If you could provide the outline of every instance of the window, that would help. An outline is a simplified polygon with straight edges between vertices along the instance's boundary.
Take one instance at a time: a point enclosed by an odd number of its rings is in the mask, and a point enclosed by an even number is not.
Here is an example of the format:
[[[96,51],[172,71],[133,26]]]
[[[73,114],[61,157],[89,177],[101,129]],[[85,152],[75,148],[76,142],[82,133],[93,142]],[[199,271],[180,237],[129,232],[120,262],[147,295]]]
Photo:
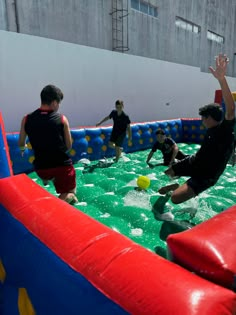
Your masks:
[[[207,39],[213,41],[218,42],[216,43],[223,44],[224,42],[224,37],[208,30],[207,33]]]
[[[139,4],[140,1],[136,0],[131,0],[131,8],[136,9],[134,10],[139,10],[140,7]]]
[[[176,17],[175,24],[176,26],[180,28],[197,34],[200,33],[201,30],[200,26],[197,25],[189,21],[183,19],[179,17]]]
[[[148,14],[148,4],[144,3],[145,2],[140,2],[140,11],[143,13]]]
[[[146,2],[141,0],[131,0],[131,8],[135,10],[139,11],[143,13],[157,18],[158,16],[158,12],[157,7],[153,6]]]

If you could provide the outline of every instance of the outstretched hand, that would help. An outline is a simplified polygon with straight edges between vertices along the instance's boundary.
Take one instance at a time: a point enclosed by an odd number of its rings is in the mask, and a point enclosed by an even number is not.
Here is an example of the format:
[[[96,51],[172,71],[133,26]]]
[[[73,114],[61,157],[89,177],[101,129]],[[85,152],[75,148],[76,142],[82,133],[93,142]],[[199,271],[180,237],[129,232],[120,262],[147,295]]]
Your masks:
[[[220,80],[224,79],[225,75],[226,75],[227,65],[229,61],[229,60],[225,54],[219,54],[216,58],[216,63],[215,70],[213,67],[209,67],[210,72],[212,73],[214,77],[220,81]]]

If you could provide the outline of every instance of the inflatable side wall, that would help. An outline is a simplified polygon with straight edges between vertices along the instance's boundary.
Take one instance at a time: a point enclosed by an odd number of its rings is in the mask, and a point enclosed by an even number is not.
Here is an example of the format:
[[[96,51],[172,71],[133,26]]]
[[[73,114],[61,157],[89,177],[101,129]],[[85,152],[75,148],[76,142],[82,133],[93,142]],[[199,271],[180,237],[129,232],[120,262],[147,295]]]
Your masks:
[[[2,284],[1,293],[3,299],[1,314],[6,315],[31,314],[46,315],[107,314],[164,315],[173,314],[180,315],[184,314],[193,315],[201,314],[230,315],[236,310],[236,298],[233,292],[203,279],[143,248],[122,235],[106,227],[50,194],[40,187],[25,175],[18,175],[0,180],[0,211],[1,215],[0,226],[0,258],[1,266],[0,279]]]
[[[124,142],[124,152],[128,153],[148,149],[151,147],[156,140],[155,132],[160,128],[165,130],[167,136],[171,136],[176,142],[195,143],[200,143],[204,137],[205,131],[200,119],[178,119],[176,120],[172,120],[156,122],[132,124],[132,145],[128,146],[127,138]],[[99,128],[90,128],[74,130],[71,131],[72,134],[73,144],[70,154],[73,161],[75,163],[81,159],[86,158],[90,160],[97,160],[106,157],[110,157],[114,155],[114,150],[110,149],[108,145],[109,140],[112,128],[110,127],[103,127]],[[28,149],[25,153],[22,159],[18,146],[18,133],[13,133],[11,134],[7,134],[7,140],[9,147],[14,174],[27,173],[31,172],[33,169],[33,165],[32,165],[34,158],[30,143],[27,143]]]
[[[161,315],[176,314],[200,315],[205,314],[228,315],[236,313],[236,295],[230,290],[200,277],[179,266],[156,255],[84,214],[71,206],[48,193],[25,175],[22,174],[1,179],[0,184],[0,315],[43,315],[112,314],[132,314],[136,315],[155,314]],[[180,120],[152,123],[153,130],[150,134],[150,123],[131,126],[136,139],[132,147],[125,150],[135,151],[135,145],[142,145],[137,150],[145,148],[152,143],[150,135],[161,125],[178,141],[191,142],[201,141],[203,130],[199,120]],[[98,158],[95,154],[100,145],[105,146],[102,152],[106,152],[106,143],[111,127],[106,128],[92,128],[72,131],[79,137],[74,136],[74,158],[83,157],[84,153],[89,157]],[[18,135],[14,133],[7,138],[15,171],[24,172],[28,166],[32,167],[33,156],[29,146],[28,160],[18,168],[19,151],[17,147]],[[181,134],[180,138],[174,137],[179,122],[181,127],[176,134]],[[6,143],[6,137],[1,128],[4,143]],[[143,141],[142,134],[147,134],[147,139]]]
[[[193,228],[187,231],[177,234],[170,235],[167,239],[168,248],[171,260],[179,264],[193,272],[203,277],[228,288],[236,290],[236,247],[233,239],[235,235],[236,219],[236,205]]]

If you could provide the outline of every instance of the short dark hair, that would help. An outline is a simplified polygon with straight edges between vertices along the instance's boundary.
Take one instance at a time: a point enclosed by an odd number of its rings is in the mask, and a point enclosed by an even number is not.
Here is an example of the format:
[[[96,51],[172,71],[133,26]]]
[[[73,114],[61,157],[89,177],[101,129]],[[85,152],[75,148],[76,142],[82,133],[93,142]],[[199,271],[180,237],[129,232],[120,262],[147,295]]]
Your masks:
[[[122,105],[123,106],[124,105],[122,100],[117,100],[115,103],[116,107],[118,105]]]
[[[165,135],[165,131],[161,129],[158,129],[155,134],[158,135]]]
[[[215,120],[218,122],[220,122],[222,120],[223,116],[223,111],[221,107],[217,104],[216,103],[212,103],[204,106],[199,109],[199,115],[206,117],[210,116]]]
[[[57,101],[59,103],[62,101],[64,96],[61,90],[57,87],[53,85],[48,85],[44,87],[40,94],[41,99],[41,103],[44,104],[50,105],[53,101]]]

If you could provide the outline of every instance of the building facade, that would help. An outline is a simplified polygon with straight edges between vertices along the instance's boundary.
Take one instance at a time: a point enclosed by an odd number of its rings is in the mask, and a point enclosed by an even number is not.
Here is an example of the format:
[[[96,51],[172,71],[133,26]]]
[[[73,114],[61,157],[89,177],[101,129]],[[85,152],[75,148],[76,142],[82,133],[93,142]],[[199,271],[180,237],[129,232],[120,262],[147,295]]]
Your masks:
[[[0,0],[0,29],[3,30],[38,36],[102,49],[118,51],[134,55],[198,67],[204,72],[208,72],[208,65],[214,63],[214,58],[219,52],[226,53],[230,57],[230,62],[228,75],[236,77],[235,36],[234,36],[236,25],[235,21],[236,5],[236,0],[110,0]]]

